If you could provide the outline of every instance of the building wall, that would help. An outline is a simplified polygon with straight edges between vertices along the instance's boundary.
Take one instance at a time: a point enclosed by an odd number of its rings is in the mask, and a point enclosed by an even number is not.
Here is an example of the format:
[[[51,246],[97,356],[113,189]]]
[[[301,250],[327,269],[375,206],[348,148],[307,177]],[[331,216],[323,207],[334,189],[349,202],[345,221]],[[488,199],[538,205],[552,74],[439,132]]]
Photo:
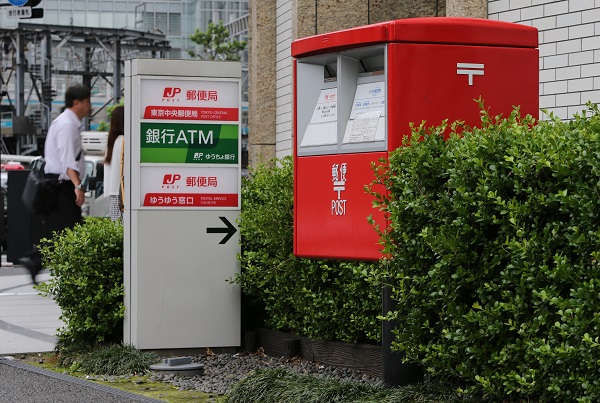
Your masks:
[[[265,17],[261,20],[266,23],[257,34],[271,35],[276,32],[275,42],[277,48],[271,61],[264,59],[260,61],[261,66],[276,63],[276,81],[271,89],[266,89],[250,106],[250,114],[260,114],[260,123],[258,137],[260,144],[253,153],[253,136],[257,134],[257,129],[250,123],[251,165],[254,160],[253,155],[263,155],[269,158],[290,155],[293,150],[291,139],[293,106],[291,97],[292,79],[290,44],[294,39],[352,27],[394,19],[437,15],[487,18],[535,26],[539,29],[540,71],[540,107],[546,109],[562,119],[568,119],[584,108],[587,101],[600,103],[600,0],[442,0],[438,1],[426,0],[276,0],[276,6],[264,7]],[[275,123],[269,124],[269,115],[275,116]]]
[[[274,11],[277,7],[277,0],[250,1],[249,18],[249,136],[249,164],[254,165],[262,159],[269,159],[275,156],[276,98],[275,84],[276,80],[276,15]]]
[[[540,70],[540,108],[546,109],[562,119],[571,119],[575,113],[584,109],[587,101],[600,103],[600,0],[495,0],[489,2],[488,10],[489,18],[535,26],[539,30]]]
[[[464,17],[483,18],[487,18],[487,0],[448,0],[446,10],[446,16],[453,17]]]

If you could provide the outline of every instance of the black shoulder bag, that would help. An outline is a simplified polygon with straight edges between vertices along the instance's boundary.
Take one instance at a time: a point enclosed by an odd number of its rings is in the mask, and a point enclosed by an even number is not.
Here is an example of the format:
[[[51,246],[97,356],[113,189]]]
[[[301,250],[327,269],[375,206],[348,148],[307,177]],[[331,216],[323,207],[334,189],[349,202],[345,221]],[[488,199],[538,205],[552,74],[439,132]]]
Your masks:
[[[45,162],[42,158],[42,163],[32,169],[28,176],[22,196],[22,200],[25,206],[33,213],[47,215],[51,213],[56,206],[60,182],[58,179],[59,175],[55,174],[45,174],[44,170]]]

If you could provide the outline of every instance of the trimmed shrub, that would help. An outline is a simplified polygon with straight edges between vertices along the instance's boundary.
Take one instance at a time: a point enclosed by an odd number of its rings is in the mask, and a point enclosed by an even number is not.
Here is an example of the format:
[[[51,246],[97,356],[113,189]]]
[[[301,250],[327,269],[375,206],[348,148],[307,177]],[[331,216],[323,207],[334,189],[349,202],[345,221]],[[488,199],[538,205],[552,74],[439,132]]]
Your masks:
[[[482,129],[465,129],[459,137],[454,127],[448,140],[444,141],[445,126],[427,130],[421,124],[403,146],[390,155],[388,169],[379,169],[377,182],[389,189],[389,196],[378,195],[381,206],[390,217],[392,228],[384,237],[387,254],[388,274],[398,306],[388,319],[400,319],[403,326],[397,329],[394,348],[404,351],[408,360],[422,363],[433,375],[464,381],[466,391],[499,398],[589,402],[600,400],[599,362],[600,358],[600,257],[600,116],[597,106],[589,104],[590,114],[582,113],[569,122],[562,122],[551,115],[550,120],[537,122],[529,116],[521,117],[516,109],[508,118],[490,117],[482,111]]]
[[[123,319],[125,310],[123,300],[124,291],[123,276],[123,228],[121,224],[104,218],[87,218],[84,223],[56,234],[52,240],[46,240],[41,250],[44,258],[44,265],[50,268],[52,276],[50,280],[37,286],[42,295],[52,297],[62,310],[61,318],[66,325],[58,331],[58,349],[62,346],[103,343],[119,343],[122,339]]]
[[[381,310],[380,284],[367,281],[367,274],[378,264],[304,259],[296,258],[293,254],[293,166],[291,156],[259,164],[250,171],[250,176],[242,181],[242,208],[240,226],[243,250],[240,257],[242,272],[235,279],[245,294],[263,303],[266,311],[266,325],[276,330],[291,331],[310,338],[350,342],[379,341],[381,336],[381,321],[377,318]]]

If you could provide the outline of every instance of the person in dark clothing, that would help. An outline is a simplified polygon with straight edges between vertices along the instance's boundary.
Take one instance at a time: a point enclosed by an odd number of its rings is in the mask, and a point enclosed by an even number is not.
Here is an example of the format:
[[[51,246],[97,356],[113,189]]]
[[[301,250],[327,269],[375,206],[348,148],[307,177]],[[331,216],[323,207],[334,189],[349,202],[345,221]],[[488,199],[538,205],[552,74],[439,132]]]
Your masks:
[[[56,206],[52,212],[43,218],[44,225],[39,238],[51,238],[54,232],[58,232],[68,228],[73,228],[76,224],[81,222],[81,207],[85,200],[85,191],[82,187],[82,180],[85,176],[85,169],[84,152],[81,139],[81,129],[82,119],[91,113],[91,93],[88,87],[80,85],[75,85],[67,89],[65,95],[65,109],[51,124],[45,142],[45,173],[57,175],[60,183]],[[42,255],[35,245],[33,250],[28,253],[18,261],[27,268],[35,285],[36,283],[36,276],[42,269]]]

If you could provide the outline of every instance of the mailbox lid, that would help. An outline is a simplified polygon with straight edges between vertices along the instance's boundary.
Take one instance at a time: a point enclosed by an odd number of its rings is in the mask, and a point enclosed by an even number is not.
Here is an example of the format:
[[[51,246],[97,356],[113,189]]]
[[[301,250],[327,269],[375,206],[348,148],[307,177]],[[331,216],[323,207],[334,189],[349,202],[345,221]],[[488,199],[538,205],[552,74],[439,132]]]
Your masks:
[[[396,20],[317,35],[296,40],[292,44],[292,56],[298,58],[311,55],[376,44],[397,42],[412,43],[453,44],[479,46],[494,46],[536,48],[538,44],[538,30],[534,27],[519,24],[487,19],[446,17],[428,17],[424,18],[413,18]]]
[[[436,17],[420,18],[397,20],[389,22],[388,29],[388,42],[400,42],[484,46],[521,47],[532,48],[538,47],[538,30],[534,27],[501,21],[473,18]]]
[[[380,23],[317,35],[298,39],[292,42],[291,49],[292,56],[298,58],[323,53],[327,53],[340,50],[378,44],[387,42],[387,34],[389,22]]]

